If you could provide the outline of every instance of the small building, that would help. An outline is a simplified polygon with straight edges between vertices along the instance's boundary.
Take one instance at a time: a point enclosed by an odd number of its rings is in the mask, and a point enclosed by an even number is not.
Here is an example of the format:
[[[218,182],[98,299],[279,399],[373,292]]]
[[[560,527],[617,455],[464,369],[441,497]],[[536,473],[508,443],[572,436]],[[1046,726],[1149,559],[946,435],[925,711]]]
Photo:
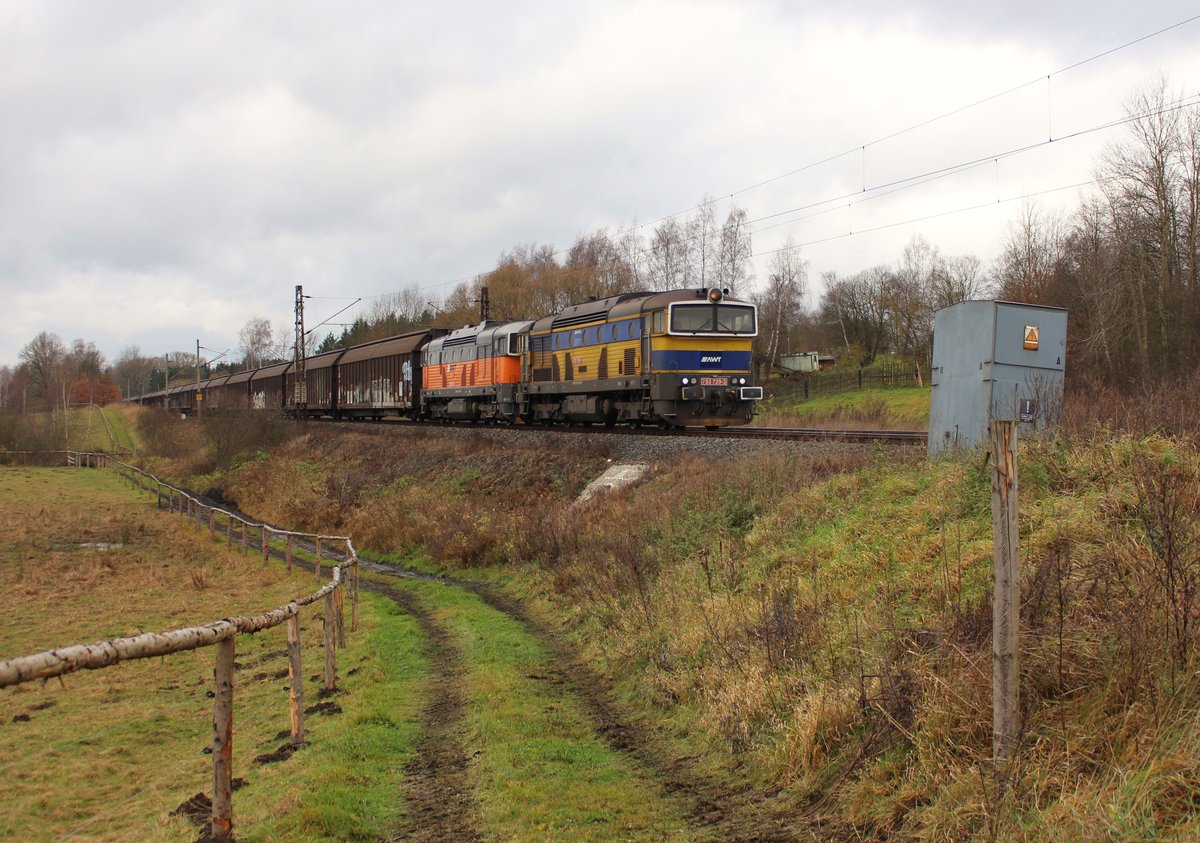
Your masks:
[[[956,448],[972,448],[988,439],[988,424],[993,419],[1019,420],[1021,434],[1055,425],[1061,412],[1066,343],[1067,313],[1066,309],[1002,301],[967,301],[940,310],[935,314],[931,380],[932,388],[927,452],[931,457]]]
[[[780,359],[780,368],[789,373],[812,373],[820,370],[820,357],[817,351],[782,355]]]

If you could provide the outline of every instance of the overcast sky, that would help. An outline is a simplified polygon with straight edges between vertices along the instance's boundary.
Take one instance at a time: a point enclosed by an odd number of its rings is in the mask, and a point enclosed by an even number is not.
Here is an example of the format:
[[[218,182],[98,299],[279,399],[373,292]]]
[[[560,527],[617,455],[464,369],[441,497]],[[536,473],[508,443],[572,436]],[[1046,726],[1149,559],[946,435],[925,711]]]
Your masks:
[[[713,196],[722,219],[731,197],[749,213],[758,263],[790,235],[803,245],[816,298],[819,275],[897,261],[905,244],[918,233],[947,255],[970,253],[993,262],[1024,194],[1039,193],[1046,207],[1072,207],[1081,189],[1042,193],[1091,179],[1096,154],[1121,131],[1094,132],[883,197],[881,185],[1087,129],[1120,116],[1129,93],[1163,71],[1181,92],[1200,90],[1200,19],[1060,74],[1075,63],[1199,14],[1196,3],[1058,2],[564,2],[65,2],[0,0],[0,364],[16,362],[20,348],[41,329],[94,341],[111,361],[132,344],[148,355],[180,350],[236,348],[240,326],[256,315],[290,328],[295,283],[311,295],[309,325],[343,306],[335,297],[377,296],[416,283],[441,298],[455,281],[488,270],[501,252],[530,241],[566,248],[579,233],[656,220]],[[1005,97],[885,141],[880,138],[1022,84]],[[854,153],[785,178],[775,178],[848,150]]]

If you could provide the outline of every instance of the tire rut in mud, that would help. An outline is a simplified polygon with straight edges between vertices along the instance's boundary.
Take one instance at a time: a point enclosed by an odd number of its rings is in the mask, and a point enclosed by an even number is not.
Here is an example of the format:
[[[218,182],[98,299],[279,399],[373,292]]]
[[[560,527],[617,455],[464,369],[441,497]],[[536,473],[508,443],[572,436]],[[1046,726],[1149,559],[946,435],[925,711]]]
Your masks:
[[[545,647],[555,667],[547,680],[564,686],[584,704],[599,738],[649,772],[665,793],[684,799],[694,829],[707,832],[724,843],[798,843],[837,838],[839,822],[826,823],[776,795],[719,781],[701,770],[693,757],[675,757],[661,750],[651,731],[628,721],[619,711],[610,682],[587,666],[557,632],[531,615],[520,601],[484,583],[426,574],[358,556],[363,570],[397,577],[441,582],[471,591],[492,608],[517,621]],[[405,767],[408,809],[398,828],[387,839],[443,843],[480,840],[467,772],[469,763],[461,738],[464,715],[464,664],[459,651],[414,594],[370,580],[360,580],[360,588],[387,596],[413,616],[425,634],[433,676],[416,757]],[[312,564],[298,561],[294,564],[311,570]],[[270,555],[283,557],[273,548]]]
[[[461,652],[455,647],[445,629],[438,625],[416,597],[400,589],[360,580],[360,587],[384,595],[398,604],[416,620],[425,635],[427,654],[431,670],[430,699],[422,715],[422,734],[416,745],[416,755],[405,767],[407,812],[398,827],[387,839],[436,843],[479,840],[475,822],[475,808],[468,775],[468,759],[462,741],[464,710],[464,664]]]
[[[532,616],[519,601],[480,582],[445,580],[471,590],[490,606],[522,624],[549,652],[559,675],[549,679],[563,684],[585,704],[597,735],[615,750],[631,758],[657,780],[664,792],[683,799],[688,806],[689,818],[696,829],[711,832],[715,839],[728,843],[792,843],[826,838],[812,818],[805,818],[795,805],[779,800],[777,795],[719,782],[699,769],[695,758],[670,756],[661,750],[650,731],[628,721],[616,705],[611,683],[584,664],[570,646],[553,630]]]
[[[476,811],[468,775],[468,759],[461,738],[463,732],[465,667],[461,652],[453,644],[448,633],[436,621],[415,595],[402,589],[367,580],[359,580],[359,588],[388,597],[415,620],[423,632],[430,671],[429,699],[421,718],[421,735],[416,746],[416,755],[405,767],[405,791],[407,810],[397,827],[382,835],[382,839],[394,841],[419,841],[423,843],[469,843],[480,840],[475,821]],[[314,563],[293,559],[293,566],[313,571]],[[271,547],[270,556],[282,560],[286,558],[283,551]],[[310,552],[315,551],[315,546],[298,540],[297,545]]]
[[[631,758],[640,768],[648,771],[665,793],[682,799],[688,807],[688,818],[696,831],[706,831],[724,843],[790,843],[837,838],[836,823],[827,826],[778,794],[765,793],[750,787],[721,782],[701,770],[695,757],[675,757],[661,750],[651,731],[628,721],[619,710],[611,684],[585,664],[569,644],[554,630],[531,615],[520,601],[484,583],[427,574],[359,557],[364,570],[405,578],[435,581],[469,590],[495,610],[517,621],[545,647],[553,664],[552,672],[539,678],[564,687],[574,696],[583,702],[598,737],[615,750]]]

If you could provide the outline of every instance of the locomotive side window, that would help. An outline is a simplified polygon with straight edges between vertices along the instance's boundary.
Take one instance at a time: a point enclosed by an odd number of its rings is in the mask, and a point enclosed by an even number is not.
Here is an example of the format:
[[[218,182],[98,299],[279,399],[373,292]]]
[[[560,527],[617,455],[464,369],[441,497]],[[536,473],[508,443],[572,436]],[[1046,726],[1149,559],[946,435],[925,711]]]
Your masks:
[[[665,313],[661,311],[655,311],[653,315],[653,333],[658,334],[663,333],[665,329]]]

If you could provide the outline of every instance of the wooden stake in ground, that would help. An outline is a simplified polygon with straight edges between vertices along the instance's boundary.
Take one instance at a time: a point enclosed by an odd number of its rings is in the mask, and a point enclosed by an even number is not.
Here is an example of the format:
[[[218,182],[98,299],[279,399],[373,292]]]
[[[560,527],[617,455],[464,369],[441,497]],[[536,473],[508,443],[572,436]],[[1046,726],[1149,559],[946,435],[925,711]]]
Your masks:
[[[1018,498],[1016,446],[1017,422],[1009,420],[993,420],[990,425],[993,472],[992,477],[992,508],[994,539],[993,673],[993,760],[997,775],[1002,775],[1013,755],[1018,728],[1019,661],[1018,655],[1019,596],[1018,541]]]
[[[287,652],[289,660],[289,697],[291,742],[293,746],[299,746],[304,743],[303,680],[299,634],[299,612],[287,619]]]
[[[358,632],[358,592],[359,564],[356,557],[352,557],[351,603],[351,628],[352,632]]]
[[[211,836],[218,841],[232,838],[232,756],[235,635],[216,643],[213,758],[214,762],[214,777],[211,820]]]
[[[335,687],[336,675],[335,634],[335,609],[332,591],[325,594],[324,601],[323,623],[325,659],[323,680],[325,690],[331,690]]]
[[[343,586],[339,584],[334,591],[337,622],[336,621],[337,643],[337,648],[344,649],[346,645],[345,635],[344,612],[344,601]]]

